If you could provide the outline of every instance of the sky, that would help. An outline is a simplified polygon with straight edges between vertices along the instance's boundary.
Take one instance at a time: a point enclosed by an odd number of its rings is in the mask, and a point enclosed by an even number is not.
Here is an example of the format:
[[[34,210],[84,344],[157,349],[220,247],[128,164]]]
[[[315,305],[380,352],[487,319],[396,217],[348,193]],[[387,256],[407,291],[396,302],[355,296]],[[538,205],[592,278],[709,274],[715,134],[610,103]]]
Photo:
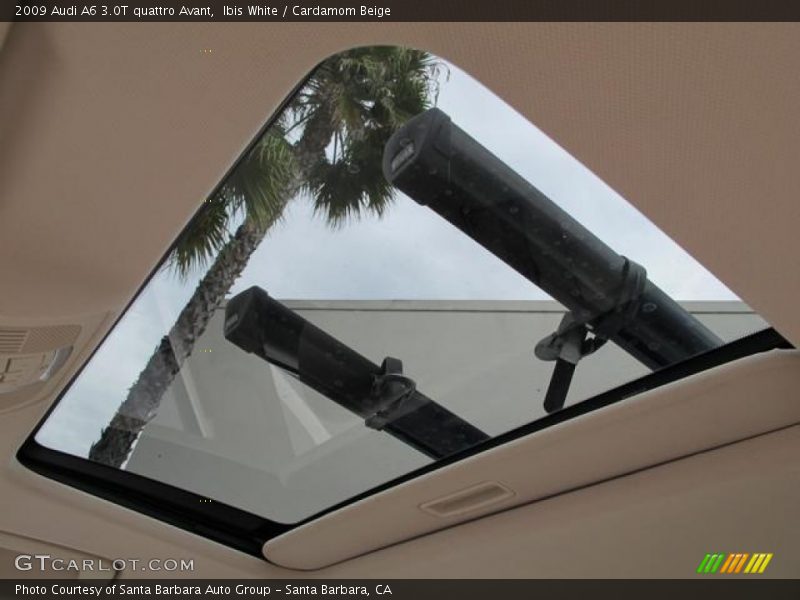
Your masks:
[[[334,230],[315,214],[308,198],[297,197],[251,258],[246,269],[231,291],[231,295],[257,284],[278,299],[383,299],[518,300],[546,299],[550,297],[432,211],[399,194],[383,218],[368,216]],[[448,76],[442,76],[438,105],[460,126],[611,247],[647,268],[649,278],[676,300],[737,300],[735,295],[606,184],[533,125],[469,76],[450,64]],[[182,281],[171,271],[159,271],[60,403],[37,437],[40,443],[84,457],[134,381],[156,345],[175,320],[203,273],[199,271]]]
[[[234,288],[235,293],[257,282],[277,298],[354,299],[548,299],[547,295],[436,214],[400,194],[385,218],[367,217],[349,224],[341,232],[330,229],[320,217],[314,218],[311,203],[302,199],[291,207],[284,221],[274,228],[252,258],[246,272]],[[465,73],[451,66],[449,79],[442,82],[438,105],[452,120],[538,188],[612,248],[646,267],[651,280],[677,300],[736,300],[735,295],[606,184],[513,109]]]

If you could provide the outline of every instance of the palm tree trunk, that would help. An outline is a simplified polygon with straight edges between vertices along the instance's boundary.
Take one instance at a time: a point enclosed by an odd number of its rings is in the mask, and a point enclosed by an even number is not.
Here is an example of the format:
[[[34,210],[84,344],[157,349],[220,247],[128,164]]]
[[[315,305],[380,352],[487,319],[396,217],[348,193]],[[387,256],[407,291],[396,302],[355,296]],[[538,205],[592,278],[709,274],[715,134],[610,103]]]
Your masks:
[[[237,278],[241,275],[250,257],[263,239],[269,227],[257,227],[250,221],[246,219],[219,253],[167,335],[162,338],[158,346],[107,427],[103,429],[99,440],[92,445],[89,454],[89,459],[119,468],[126,460],[138,435],[156,413],[164,393],[191,352],[196,341],[204,332],[210,320]]]
[[[196,341],[204,332],[209,322],[235,281],[245,269],[249,259],[282,211],[276,210],[272,222],[256,225],[257,220],[246,217],[244,222],[223,247],[168,334],[161,341],[107,427],[103,429],[99,440],[92,445],[88,456],[92,460],[119,468],[125,463],[139,434],[157,412],[163,395],[190,354]],[[300,140],[292,146],[295,175],[276,199],[277,208],[283,209],[302,187],[316,167],[326,163],[326,150],[336,129],[342,127],[340,116],[336,112],[336,96],[331,88],[321,90],[318,86],[312,112],[301,119],[305,125]],[[395,77],[399,81],[427,79],[429,75],[425,55],[421,55],[414,64],[409,64],[410,74]],[[417,100],[406,98],[405,112],[415,114],[424,108],[427,86]],[[341,69],[339,65],[331,71],[335,81]],[[362,50],[354,50],[354,56],[361,56]],[[327,81],[322,70],[322,82]]]
[[[325,152],[335,132],[332,122],[333,108],[329,101],[319,104],[305,125],[302,136],[292,148],[295,167],[294,176],[287,185],[271,222],[257,225],[248,217],[223,247],[167,335],[162,339],[108,425],[102,430],[100,439],[91,446],[88,456],[91,460],[119,468],[125,463],[140,433],[157,412],[163,396],[192,350],[196,341],[205,331],[206,327],[235,281],[244,270],[251,256],[288,203],[300,190],[315,165],[325,160]]]
[[[107,427],[102,430],[99,440],[92,445],[88,456],[91,460],[119,468],[125,463],[140,433],[157,412],[163,395],[192,351],[195,342],[205,331],[206,327],[228,292],[245,268],[250,258],[278,217],[260,228],[247,218],[221,250],[169,332],[161,341]],[[308,171],[324,150],[331,138],[332,131],[319,128],[307,129],[308,135],[304,135],[294,148],[297,172],[284,194],[283,207],[298,193]]]

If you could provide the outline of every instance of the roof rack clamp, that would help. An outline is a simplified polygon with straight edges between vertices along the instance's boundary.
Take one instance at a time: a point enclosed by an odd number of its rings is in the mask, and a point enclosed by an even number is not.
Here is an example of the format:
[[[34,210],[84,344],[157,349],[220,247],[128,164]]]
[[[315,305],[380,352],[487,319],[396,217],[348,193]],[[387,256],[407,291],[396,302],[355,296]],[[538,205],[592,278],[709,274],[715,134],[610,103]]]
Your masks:
[[[621,274],[622,278],[613,307],[606,312],[584,320],[579,319],[571,312],[566,313],[556,331],[539,342],[535,348],[535,354],[541,361],[557,361],[545,396],[544,407],[548,414],[563,408],[575,368],[581,359],[597,350],[619,331],[635,318],[639,310],[640,299],[647,280],[646,270],[642,266],[623,256],[625,262]]]
[[[380,431],[393,421],[419,408],[419,403],[412,401],[416,391],[416,383],[411,379],[403,375],[403,366],[401,360],[386,356],[381,365],[381,372],[375,376],[371,394],[377,406],[376,412],[365,419],[365,426]]]

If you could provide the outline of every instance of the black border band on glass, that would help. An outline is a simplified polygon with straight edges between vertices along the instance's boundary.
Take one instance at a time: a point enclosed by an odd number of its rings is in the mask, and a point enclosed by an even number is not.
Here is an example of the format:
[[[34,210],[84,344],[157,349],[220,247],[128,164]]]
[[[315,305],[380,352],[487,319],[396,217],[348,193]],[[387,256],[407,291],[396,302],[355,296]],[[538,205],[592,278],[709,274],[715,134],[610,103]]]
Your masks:
[[[90,3],[78,4],[71,0],[17,0],[0,4],[0,21],[57,22],[260,22],[264,23],[307,22],[527,22],[546,21],[577,22],[649,22],[656,21],[679,22],[702,21],[708,22],[791,21],[800,19],[800,5],[789,0],[673,0],[666,2],[635,0],[505,0],[501,2],[477,0],[372,0],[368,3],[344,2],[340,0],[297,0],[275,3],[258,14],[250,14],[251,0],[204,0],[205,9],[197,14],[181,13],[181,4],[173,0],[128,0],[118,5],[96,5],[93,10]]]
[[[148,478],[42,446],[35,439],[36,429],[16,454],[21,464],[39,474],[238,550],[262,558],[262,545],[270,539],[352,503],[458,461],[560,423],[700,372],[755,354],[776,349],[789,349],[794,347],[774,329],[769,328],[650,374],[495,437],[489,440],[380,485],[294,524],[278,523],[204,497]]]
[[[429,472],[555,425],[698,373],[748,356],[777,349],[792,349],[793,345],[772,328],[767,328],[681,362],[664,368],[602,393],[499,435],[466,450],[452,455],[364,492],[311,517],[298,524],[303,524],[357,501]]]

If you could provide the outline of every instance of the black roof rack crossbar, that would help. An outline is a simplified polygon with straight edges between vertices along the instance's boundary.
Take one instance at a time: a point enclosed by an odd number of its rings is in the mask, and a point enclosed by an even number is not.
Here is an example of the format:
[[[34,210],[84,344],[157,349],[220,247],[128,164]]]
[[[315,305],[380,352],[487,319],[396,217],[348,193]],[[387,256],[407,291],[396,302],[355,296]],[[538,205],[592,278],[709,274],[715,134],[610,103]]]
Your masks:
[[[548,412],[562,408],[575,365],[583,357],[609,339],[654,371],[722,345],[719,338],[648,279],[645,268],[618,254],[458,126],[443,112],[435,107],[409,120],[386,144],[382,168],[388,181],[420,204],[426,205],[568,308],[568,316],[556,332],[539,343],[535,354],[541,359],[557,361],[546,403]]]
[[[229,300],[226,307],[224,337],[240,348],[290,372],[304,383],[333,401],[363,418],[368,427],[386,432],[433,459],[439,459],[464,450],[489,438],[486,434],[418,391],[415,382],[403,374],[401,361],[388,357],[378,366],[271,297],[260,287],[252,287]]]

